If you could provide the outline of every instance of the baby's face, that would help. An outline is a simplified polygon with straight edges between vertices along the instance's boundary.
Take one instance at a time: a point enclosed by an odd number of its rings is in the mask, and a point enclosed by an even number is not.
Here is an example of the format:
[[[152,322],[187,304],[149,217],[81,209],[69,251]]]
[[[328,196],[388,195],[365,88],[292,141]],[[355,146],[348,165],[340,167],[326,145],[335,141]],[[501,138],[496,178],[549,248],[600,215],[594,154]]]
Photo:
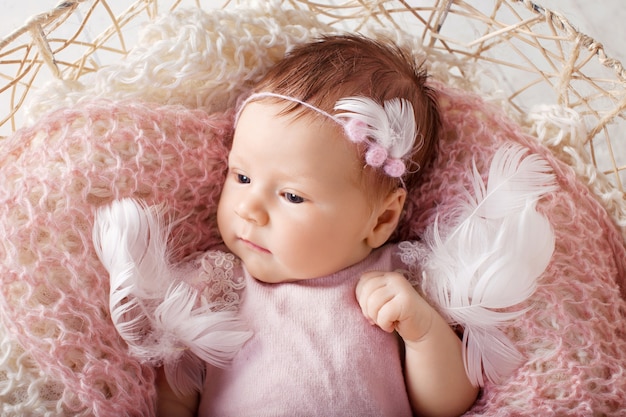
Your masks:
[[[245,107],[239,118],[229,159],[229,170],[218,208],[218,227],[227,247],[242,260],[250,274],[261,281],[272,283],[309,279],[327,275],[357,263],[368,255],[371,250],[366,241],[367,232],[376,221],[359,180],[359,172],[362,166],[351,143],[343,137],[341,127],[329,121],[325,123],[307,116],[296,118],[292,115],[277,116],[284,105],[262,102],[252,102]]]

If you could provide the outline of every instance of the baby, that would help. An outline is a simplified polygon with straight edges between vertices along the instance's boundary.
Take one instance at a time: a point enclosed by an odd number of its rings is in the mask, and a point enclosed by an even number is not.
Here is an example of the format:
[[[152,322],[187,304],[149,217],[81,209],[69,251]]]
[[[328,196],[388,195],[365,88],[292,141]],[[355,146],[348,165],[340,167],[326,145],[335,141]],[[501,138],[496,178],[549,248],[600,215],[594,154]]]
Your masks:
[[[434,150],[440,125],[434,91],[425,85],[426,77],[398,47],[357,36],[330,36],[296,48],[273,67],[239,107],[228,165],[228,172],[219,203],[217,221],[226,248],[208,251],[193,262],[198,272],[188,279],[207,303],[226,299],[252,334],[226,366],[207,365],[205,382],[200,395],[176,395],[161,371],[157,379],[159,415],[239,416],[371,416],[460,415],[472,405],[479,390],[468,381],[463,363],[461,341],[435,309],[414,289],[397,245],[387,243],[399,221],[407,193],[418,181]]]

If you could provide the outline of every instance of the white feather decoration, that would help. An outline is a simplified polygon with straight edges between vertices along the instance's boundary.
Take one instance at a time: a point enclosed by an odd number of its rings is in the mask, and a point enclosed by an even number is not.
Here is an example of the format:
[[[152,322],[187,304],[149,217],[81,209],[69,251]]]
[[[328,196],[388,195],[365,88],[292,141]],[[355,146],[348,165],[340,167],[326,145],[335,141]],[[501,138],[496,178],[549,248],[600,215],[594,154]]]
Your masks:
[[[217,366],[224,366],[234,355],[250,336],[232,311],[213,311],[211,305],[196,306],[198,297],[196,291],[183,282],[177,282],[177,271],[168,262],[167,238],[171,229],[163,225],[159,211],[144,206],[131,199],[123,199],[97,211],[93,232],[94,245],[100,258],[110,275],[110,303],[111,318],[119,334],[127,343],[131,352],[140,359],[157,365],[162,363],[169,383],[176,392],[184,393],[201,389],[204,376],[204,366],[198,366],[198,361],[205,361]]]
[[[452,227],[442,230],[438,218],[425,235],[430,252],[424,264],[423,291],[437,303],[449,322],[459,324],[464,328],[463,342],[465,366],[469,378],[474,385],[484,386],[483,372],[489,381],[500,382],[521,365],[523,357],[499,327],[526,311],[515,307],[530,297],[536,288],[537,280],[549,264],[554,248],[554,233],[548,220],[535,209],[536,202],[543,195],[556,189],[555,178],[547,162],[536,155],[524,156],[528,152],[518,144],[500,147],[491,161],[487,186],[483,181],[474,164],[472,177],[474,196],[467,192],[467,200],[456,209]]]
[[[349,118],[361,121],[366,125],[366,135],[371,138],[388,152],[389,156],[396,159],[404,159],[413,148],[416,138],[416,125],[413,107],[408,100],[401,98],[395,98],[385,101],[382,106],[370,98],[366,97],[347,97],[337,101],[334,109],[344,112],[336,114],[336,118]]]

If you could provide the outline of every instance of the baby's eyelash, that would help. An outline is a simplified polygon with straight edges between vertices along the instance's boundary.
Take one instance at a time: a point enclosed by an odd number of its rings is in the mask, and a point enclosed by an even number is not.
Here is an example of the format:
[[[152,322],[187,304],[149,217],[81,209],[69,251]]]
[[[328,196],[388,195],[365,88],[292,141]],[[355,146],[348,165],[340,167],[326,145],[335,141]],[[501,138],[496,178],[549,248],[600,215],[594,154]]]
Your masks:
[[[251,181],[249,177],[243,174],[238,174],[240,173],[236,174],[237,181],[242,184],[249,184]]]
[[[305,200],[304,198],[298,195],[293,193],[285,192],[284,194],[283,192],[283,197],[289,202],[295,204],[299,204],[304,202]]]

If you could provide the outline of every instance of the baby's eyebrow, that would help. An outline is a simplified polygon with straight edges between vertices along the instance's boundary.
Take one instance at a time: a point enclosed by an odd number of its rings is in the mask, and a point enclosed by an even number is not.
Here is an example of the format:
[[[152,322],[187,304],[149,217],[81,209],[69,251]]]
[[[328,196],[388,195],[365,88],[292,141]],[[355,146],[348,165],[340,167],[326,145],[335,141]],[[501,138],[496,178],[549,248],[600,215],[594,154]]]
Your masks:
[[[249,155],[239,155],[232,151],[231,151],[228,157],[228,161],[227,162],[229,166],[234,165],[240,165],[245,163],[246,161],[246,156],[251,156]]]

